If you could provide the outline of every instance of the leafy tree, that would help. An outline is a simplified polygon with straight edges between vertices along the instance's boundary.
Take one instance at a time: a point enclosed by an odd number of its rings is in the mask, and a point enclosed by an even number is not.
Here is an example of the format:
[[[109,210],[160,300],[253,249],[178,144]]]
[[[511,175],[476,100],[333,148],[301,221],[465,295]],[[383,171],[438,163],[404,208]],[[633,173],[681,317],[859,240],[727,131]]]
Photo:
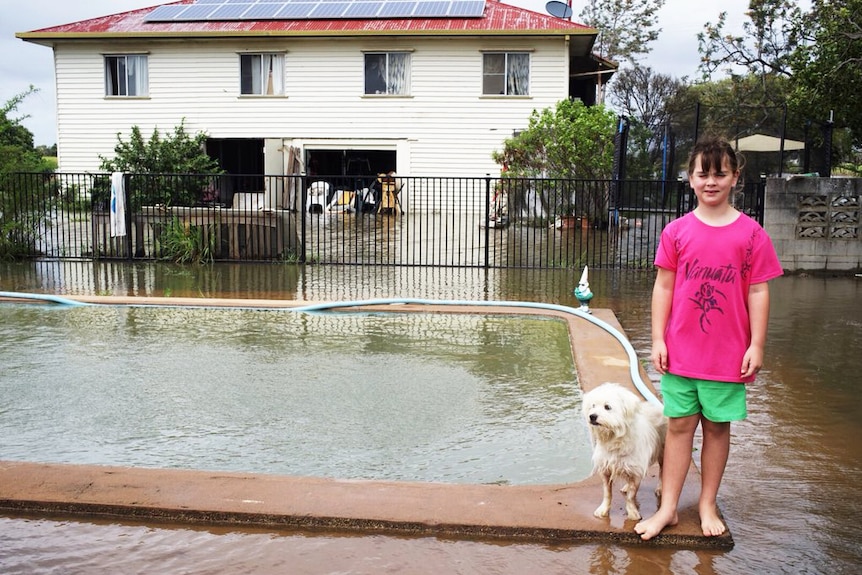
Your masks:
[[[128,142],[123,141],[120,134],[117,135],[118,142],[114,150],[116,155],[112,158],[100,157],[102,170],[113,172],[126,172],[134,175],[130,191],[133,207],[147,204],[192,205],[201,200],[204,189],[212,182],[206,175],[223,173],[217,161],[205,153],[206,133],[200,132],[193,137],[186,132],[183,121],[171,134],[163,137],[156,127],[149,140],[144,139],[138,126],[133,126]],[[108,190],[104,187],[94,198],[95,203],[103,203],[107,198]]]
[[[750,0],[749,21],[743,25],[743,35],[725,34],[726,13],[721,14],[716,24],[707,24],[699,37],[702,60],[701,70],[707,79],[718,70],[728,71],[739,99],[749,105],[759,104],[764,108],[787,108],[790,125],[802,130],[807,124],[816,127],[829,119],[830,111],[834,113],[835,128],[847,130],[847,135],[836,134],[836,156],[839,160],[854,153],[850,144],[862,146],[862,111],[856,103],[862,82],[862,0],[847,0],[840,2],[825,0],[813,0],[811,11],[805,12],[794,2],[786,0]],[[815,129],[811,135],[818,136],[820,131]]]
[[[119,171],[134,173],[175,174],[198,174],[219,172],[218,162],[206,154],[205,145],[207,138],[206,133],[200,132],[193,137],[186,132],[183,121],[180,125],[175,127],[172,135],[162,136],[158,128],[155,128],[148,142],[144,139],[138,126],[132,126],[129,142],[123,142],[121,134],[117,134],[118,143],[114,148],[115,158],[100,157],[101,169],[112,172]]]
[[[833,112],[836,126],[848,129],[854,146],[862,146],[862,109],[857,101],[862,90],[862,0],[847,0],[840,2],[818,0],[813,3],[811,12],[805,20],[804,32],[806,41],[791,54],[790,65],[793,72],[794,88],[789,102],[810,117],[823,119],[828,110]]]
[[[523,209],[529,204],[528,196],[535,193],[546,216],[553,217],[560,214],[604,214],[608,189],[601,186],[580,186],[573,180],[609,180],[612,175],[616,115],[603,106],[586,106],[579,100],[566,99],[558,102],[554,108],[533,111],[526,129],[505,141],[503,150],[492,153],[493,160],[502,166],[505,178],[502,183],[508,192],[511,214]],[[537,181],[528,178],[543,178]]]
[[[0,174],[16,172],[34,172],[43,171],[39,155],[33,147],[33,134],[21,123],[28,116],[12,117],[25,98],[39,91],[32,86],[27,91],[14,96],[0,108]]]
[[[657,27],[659,10],[664,4],[666,0],[608,0],[604,1],[590,0],[579,15],[583,23],[600,31],[594,50],[602,57],[616,61],[627,61],[635,65],[638,59],[649,52],[649,43],[656,40],[661,29]]]
[[[706,105],[727,110],[724,117],[713,117],[712,122],[725,122],[725,131],[733,132],[739,125],[760,128],[769,124],[780,129],[775,118],[783,116],[775,110],[783,110],[793,86],[789,81],[793,76],[791,65],[792,54],[800,45],[803,13],[796,3],[785,0],[751,0],[748,14],[750,21],[743,24],[743,35],[735,36],[724,32],[727,13],[722,13],[717,24],[708,23],[698,36],[702,58],[700,69],[707,80],[719,70],[726,72],[727,79],[703,88],[703,96],[710,99]],[[731,138],[737,134],[727,134]]]
[[[42,200],[51,194],[34,192],[33,186],[50,188],[53,184],[50,172],[43,164],[39,155],[33,148],[33,134],[21,123],[26,117],[14,117],[18,107],[25,98],[38,90],[31,86],[29,90],[13,97],[0,108],[0,258],[17,258],[35,254],[38,237],[50,223],[49,215],[51,202]]]
[[[503,166],[509,176],[594,179],[607,179],[611,177],[616,119],[615,114],[603,106],[586,106],[580,100],[566,99],[558,102],[555,108],[546,108],[540,111],[534,110],[529,120],[527,128],[512,138],[506,140],[502,151],[493,153],[493,160]]]
[[[41,145],[36,146],[35,150],[40,156],[45,157],[53,157],[57,155],[57,147],[56,143],[51,146]]]
[[[696,84],[686,87],[683,94],[671,106],[701,104],[699,124],[699,135],[706,133],[720,134],[728,138],[748,135],[754,131],[765,131],[778,134],[782,131],[784,107],[791,84],[788,79],[773,75],[762,77],[747,75]],[[788,137],[800,136],[803,122],[794,116],[788,123],[789,129]]]
[[[783,133],[787,139],[805,140],[806,134],[806,122],[791,108],[785,109],[784,102],[792,83],[789,79],[774,75],[763,77],[749,75],[694,84],[685,87],[669,105],[676,142],[676,165],[679,170],[685,170],[684,163],[695,139],[707,135],[716,135],[732,140],[756,133],[764,133],[778,136]],[[744,172],[747,179],[758,179],[761,173],[774,173],[778,168],[779,153],[746,154],[746,168]],[[784,157],[785,162],[792,159],[803,160],[801,154],[787,152]]]

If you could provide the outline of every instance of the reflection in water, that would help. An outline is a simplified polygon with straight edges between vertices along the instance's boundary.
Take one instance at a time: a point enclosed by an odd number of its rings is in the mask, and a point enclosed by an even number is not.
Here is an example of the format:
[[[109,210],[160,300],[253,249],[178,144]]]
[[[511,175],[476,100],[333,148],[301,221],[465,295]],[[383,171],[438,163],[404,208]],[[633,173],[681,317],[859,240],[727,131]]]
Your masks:
[[[432,481],[455,483],[565,483],[584,479],[591,472],[589,440],[577,417],[580,403],[566,322],[524,316],[435,313],[351,313],[304,314],[281,310],[260,310],[105,306],[66,308],[56,306],[4,304],[0,312],[0,364],[5,366],[0,388],[6,414],[0,418],[0,459],[110,465],[204,469],[357,479]]]
[[[561,545],[514,545],[424,538],[368,537],[184,529],[41,519],[0,518],[0,572],[25,574],[62,569],[68,573],[160,571],[195,573],[420,573],[686,573],[730,575],[757,573],[857,573],[862,562],[862,401],[857,388],[862,368],[862,279],[786,277],[772,281],[772,309],[765,368],[749,391],[749,419],[734,426],[730,461],[718,499],[737,545],[729,553],[591,544]],[[216,266],[189,271],[166,267],[68,264],[57,274],[58,264],[0,264],[0,289],[65,293],[116,293],[262,297],[269,296],[308,300],[411,296],[433,298],[523,300],[578,305],[572,294],[581,270],[465,270],[267,266]],[[595,307],[612,307],[642,358],[648,357],[650,273],[590,271]]]
[[[812,571],[843,572],[840,566],[862,565],[859,544],[862,538],[862,445],[858,440],[862,426],[862,402],[858,393],[858,375],[862,369],[862,313],[858,305],[862,291],[862,281],[851,278],[812,278],[788,277],[775,282],[765,369],[751,391],[749,419],[737,427],[724,489],[731,493],[748,493],[748,497],[726,498],[722,506],[732,522],[734,515],[757,516],[757,521],[740,521],[734,528],[734,537],[763,546],[775,545],[776,540],[797,542],[784,551],[789,564],[812,565]],[[771,559],[762,555],[754,565],[768,568]]]

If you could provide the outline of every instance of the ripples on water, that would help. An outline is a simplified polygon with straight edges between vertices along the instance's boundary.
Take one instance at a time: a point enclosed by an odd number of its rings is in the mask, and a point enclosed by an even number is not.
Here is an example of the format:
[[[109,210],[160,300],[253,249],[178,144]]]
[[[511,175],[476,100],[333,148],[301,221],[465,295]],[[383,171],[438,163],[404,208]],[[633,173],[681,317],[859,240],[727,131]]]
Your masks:
[[[772,281],[772,311],[765,369],[749,391],[749,419],[734,426],[730,460],[718,500],[737,543],[729,553],[598,545],[511,545],[423,538],[352,537],[183,529],[42,519],[0,518],[0,570],[4,573],[149,573],[155,570],[189,573],[448,573],[471,574],[500,573],[686,573],[731,575],[799,573],[856,575],[862,566],[862,404],[857,386],[862,366],[862,279],[789,277]],[[240,295],[252,298],[283,287],[282,297],[311,300],[401,296],[445,298],[516,299],[576,305],[571,293],[580,271],[564,270],[545,272],[503,270],[488,273],[458,270],[372,272],[365,280],[356,277],[362,270],[342,271],[326,268],[275,279],[254,266],[237,275],[232,268],[217,268],[209,278],[182,276],[182,286],[173,283],[174,295]],[[593,306],[613,308],[642,359],[649,356],[649,296],[653,274],[593,271],[590,283],[596,295]],[[81,281],[95,281],[103,290],[109,276],[116,286],[143,295],[153,289],[142,271],[106,267],[94,272],[68,271],[67,276],[82,275],[73,282],[59,282],[57,276],[29,268],[15,275],[0,274],[0,288],[40,285],[46,290],[74,293]]]

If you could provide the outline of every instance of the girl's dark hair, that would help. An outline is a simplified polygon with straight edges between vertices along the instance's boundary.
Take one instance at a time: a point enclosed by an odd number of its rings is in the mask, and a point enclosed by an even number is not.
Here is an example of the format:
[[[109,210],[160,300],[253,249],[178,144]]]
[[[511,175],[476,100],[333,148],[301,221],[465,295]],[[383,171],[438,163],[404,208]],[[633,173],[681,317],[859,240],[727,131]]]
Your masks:
[[[744,161],[741,155],[735,152],[731,144],[722,138],[712,136],[706,137],[698,141],[693,148],[689,157],[688,168],[689,175],[694,171],[696,158],[701,157],[701,167],[703,171],[709,172],[714,169],[717,171],[721,170],[723,160],[726,156],[732,172],[741,171]]]

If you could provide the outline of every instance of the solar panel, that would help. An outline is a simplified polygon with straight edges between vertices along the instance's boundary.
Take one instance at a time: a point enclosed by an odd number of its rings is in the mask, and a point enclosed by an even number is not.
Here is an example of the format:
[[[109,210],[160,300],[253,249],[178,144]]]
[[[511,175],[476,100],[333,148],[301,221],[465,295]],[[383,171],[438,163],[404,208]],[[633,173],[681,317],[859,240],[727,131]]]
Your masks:
[[[433,17],[446,16],[450,5],[450,1],[427,1],[425,2],[419,2],[414,14],[415,16]]]
[[[277,19],[307,19],[312,10],[318,5],[315,3],[285,3],[277,15]]]
[[[374,18],[380,10],[383,2],[351,2],[349,6],[342,16],[344,18]]]
[[[448,15],[451,16],[462,17],[481,16],[484,11],[484,0],[454,0],[451,5]]]
[[[346,10],[347,4],[343,2],[320,2],[309,15],[310,18],[321,19],[340,18],[341,14]]]
[[[212,4],[205,4],[201,5],[197,4],[189,5],[183,12],[173,18],[179,20],[206,20],[209,15],[216,10],[216,5]]]
[[[158,7],[148,14],[146,18],[147,21],[170,21],[177,15],[187,8],[185,6],[166,5]]]
[[[485,0],[196,0],[193,4],[160,6],[151,11],[144,20],[148,22],[197,21],[301,20],[312,19],[382,19],[405,18],[471,18],[480,17],[484,14]]]
[[[409,2],[390,1],[384,2],[380,13],[380,17],[387,18],[395,18],[411,16],[416,7],[417,2]]]
[[[209,15],[209,20],[214,21],[223,20],[235,20],[240,18],[249,8],[247,4],[225,4],[219,6],[214,12]]]
[[[274,19],[283,5],[280,3],[258,3],[253,5],[246,11],[242,15],[244,20],[257,19]]]

